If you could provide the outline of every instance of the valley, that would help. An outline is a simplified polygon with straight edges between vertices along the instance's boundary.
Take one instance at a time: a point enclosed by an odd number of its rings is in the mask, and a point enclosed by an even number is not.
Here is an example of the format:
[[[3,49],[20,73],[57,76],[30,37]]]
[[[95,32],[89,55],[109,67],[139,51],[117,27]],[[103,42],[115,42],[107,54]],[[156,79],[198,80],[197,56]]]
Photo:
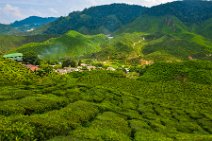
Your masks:
[[[8,24],[0,24],[0,141],[212,141],[212,28],[212,1],[192,1],[175,1],[151,7],[145,7],[137,5],[117,4],[95,6],[79,11],[72,12],[66,16],[55,18],[51,17],[45,18],[34,16]]]

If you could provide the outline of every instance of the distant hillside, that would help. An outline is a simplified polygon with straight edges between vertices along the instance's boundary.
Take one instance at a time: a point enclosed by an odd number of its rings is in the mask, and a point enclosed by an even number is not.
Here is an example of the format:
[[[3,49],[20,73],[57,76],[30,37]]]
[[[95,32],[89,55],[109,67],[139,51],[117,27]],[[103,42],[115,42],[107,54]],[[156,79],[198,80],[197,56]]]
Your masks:
[[[128,34],[122,34],[118,36],[111,40],[108,44],[103,47],[101,51],[93,54],[88,57],[98,60],[104,62],[104,61],[117,62],[124,64],[147,64],[153,62],[161,62],[159,61],[168,62],[197,59],[204,60],[212,60],[212,42],[209,40],[199,35],[191,33],[177,34],[176,35],[156,33],[148,34],[150,33],[132,33]]]
[[[162,16],[171,15],[176,17],[183,22],[188,24],[195,23],[199,23],[204,21],[210,18],[212,18],[212,1],[191,0],[186,0],[188,1],[177,1],[153,7],[149,9],[146,13],[147,15],[154,16]]]
[[[26,36],[22,36],[6,35],[0,35],[0,54],[2,54],[8,52],[8,51],[16,48],[27,43],[34,42],[41,42],[49,39],[53,37],[58,37],[54,35],[40,35]]]
[[[15,33],[19,32],[19,31],[9,25],[1,24],[0,25],[0,34],[6,34]]]
[[[25,35],[30,33],[28,32],[31,32],[37,28],[38,28],[56,20],[58,18],[51,17],[45,18],[34,16],[30,16],[32,17],[29,17],[23,20],[17,21],[9,25],[6,25],[0,24],[0,34],[11,34],[15,35],[23,34]]]
[[[116,4],[101,6],[93,7],[80,12],[74,12],[69,14],[69,16],[60,18],[54,22],[49,24],[47,28],[43,30],[45,34],[63,34],[71,29],[86,34],[99,34],[97,33],[111,34],[129,24],[134,26],[136,21],[140,20],[140,26],[146,26],[151,25],[155,22],[161,22],[157,24],[163,24],[160,20],[161,17],[176,17],[171,20],[165,21],[166,25],[168,24],[172,24],[172,22],[177,22],[177,25],[180,25],[180,27],[174,27],[177,29],[182,29],[182,25],[185,25],[191,27],[191,25],[197,25],[197,26],[201,25],[206,21],[212,17],[212,1],[177,1],[175,2],[167,3],[150,8],[146,8],[139,6],[130,5],[122,4]],[[160,26],[154,30],[156,33]],[[211,21],[206,25],[212,25]],[[201,35],[205,35],[204,33]],[[140,18],[143,17],[144,19]]]
[[[207,39],[212,39],[212,18],[209,19],[201,23],[195,24],[192,26],[192,31],[202,35],[205,37],[209,38]]]
[[[35,16],[30,16],[32,17],[29,17],[23,20],[19,21],[17,21],[11,24],[11,26],[15,27],[28,26],[40,26],[40,25],[55,21],[57,19],[53,17],[44,18]]]
[[[81,12],[75,12],[71,13],[66,17],[62,17],[57,20],[49,25],[49,28],[43,33],[50,34],[62,34],[70,30],[74,30],[87,34],[96,34],[100,33],[109,34],[121,27],[121,26],[131,22],[139,16],[145,12],[146,8],[140,6],[121,4],[111,4],[113,5],[108,5],[93,7],[86,9]]]
[[[184,60],[212,60],[212,42],[206,38],[196,34],[187,32],[183,33],[174,34],[162,33],[126,33],[115,36],[112,40],[103,35],[98,35],[92,36],[88,35],[84,35],[74,31],[71,31],[66,34],[58,38],[51,39],[44,42],[38,43],[30,43],[16,49],[14,52],[18,52],[23,53],[26,58],[38,57],[43,60],[53,60],[58,61],[65,58],[69,57],[77,59],[82,59],[100,62],[106,62],[116,64],[148,64],[154,62],[173,62],[178,62]]]
[[[164,33],[180,33],[188,30],[188,29],[180,20],[173,16],[142,16],[138,18],[131,23],[119,29],[116,33],[122,33],[129,32],[127,33],[134,32],[142,32],[153,33],[157,32]]]

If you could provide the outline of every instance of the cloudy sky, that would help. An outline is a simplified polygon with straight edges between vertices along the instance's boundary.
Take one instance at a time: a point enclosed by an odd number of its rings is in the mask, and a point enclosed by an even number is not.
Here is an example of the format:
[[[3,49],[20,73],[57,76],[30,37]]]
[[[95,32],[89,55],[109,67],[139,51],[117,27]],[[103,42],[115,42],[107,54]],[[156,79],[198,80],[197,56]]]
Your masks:
[[[25,18],[33,15],[35,16],[48,17],[52,16],[56,17],[68,15],[68,13],[73,12],[71,11],[81,10],[88,7],[96,5],[108,4],[113,3],[121,3],[136,4],[149,7],[163,3],[174,1],[175,0],[0,0],[0,23],[10,23],[15,21],[16,20],[24,19]]]

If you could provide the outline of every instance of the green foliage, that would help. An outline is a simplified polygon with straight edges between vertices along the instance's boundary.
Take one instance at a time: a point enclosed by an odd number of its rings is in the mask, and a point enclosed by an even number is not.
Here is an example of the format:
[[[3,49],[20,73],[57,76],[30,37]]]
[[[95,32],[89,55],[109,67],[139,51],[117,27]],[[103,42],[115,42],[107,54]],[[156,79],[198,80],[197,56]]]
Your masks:
[[[211,109],[212,105],[211,94],[211,83],[212,85],[211,72],[212,69],[210,61],[190,61],[170,63],[161,62],[145,67],[139,66],[135,67],[131,67],[129,75],[119,71],[114,72],[101,70],[95,71],[76,72],[61,76],[53,73],[43,76],[37,76],[27,70],[20,64],[13,61],[1,59],[1,79],[6,83],[2,83],[0,89],[0,140],[51,140],[55,141],[60,140],[97,140],[101,141],[105,140],[128,141],[133,140],[137,141],[156,140],[200,140],[211,140],[212,127],[211,123],[212,117]],[[25,77],[34,78],[27,83],[24,81]],[[9,70],[15,70],[14,72],[8,71]],[[18,78],[19,74],[22,77]]]
[[[139,78],[142,80],[148,81],[146,80],[153,81],[163,81],[178,80],[184,82],[189,81],[197,83],[210,84],[212,84],[212,69],[211,62],[199,61],[188,61],[190,62],[176,63],[168,63],[170,64],[165,63],[161,63],[155,64],[147,68],[146,68],[145,72],[142,77]]]
[[[206,37],[210,37],[211,21],[208,20],[212,17],[211,13],[212,5],[211,1],[178,1],[174,2],[168,3],[148,8],[132,5],[116,4],[92,7],[79,12],[71,12],[68,16],[60,18],[54,22],[49,24],[48,28],[43,32],[49,34],[63,34],[71,30],[75,30],[82,33],[87,34],[97,34],[101,33],[108,34],[117,33],[117,31],[134,31],[136,32],[141,31],[160,32],[158,31],[173,32],[181,32],[187,29],[200,33]],[[195,30],[194,30],[189,27],[195,27]],[[209,31],[206,30],[209,29]]]
[[[23,65],[12,60],[9,60],[0,58],[0,84],[1,86],[8,85],[17,85],[26,84],[30,84],[35,77],[33,74],[31,74],[29,70]]]
[[[26,123],[16,122],[12,122],[8,120],[4,117],[1,117],[0,122],[0,140],[17,140],[15,141],[22,140],[26,141],[29,140],[33,140],[34,138],[33,131],[34,129],[30,125]]]
[[[26,36],[22,36],[6,35],[0,35],[0,54],[7,53],[8,51],[16,49],[18,47],[27,43],[34,42],[41,42],[57,36],[53,35],[38,35]]]
[[[101,140],[99,141],[108,140],[127,141],[129,141],[130,140],[128,136],[126,136],[130,134],[130,130],[128,126],[128,124],[124,119],[113,113],[107,112],[106,112],[101,115],[97,117],[95,121],[88,127],[90,128],[81,128],[77,129],[72,133],[71,131],[71,137],[73,137],[79,140],[87,139],[90,140]]]
[[[75,67],[77,66],[77,62],[75,60],[69,58],[65,59],[62,63],[62,67],[64,68],[65,67],[70,67],[68,66]]]
[[[71,31],[66,34],[58,38],[53,38],[44,42],[38,43],[32,43],[26,44],[16,50],[16,52],[20,52],[23,53],[25,58],[37,57],[42,60],[51,61],[60,61],[64,58],[69,58],[67,57],[75,58],[77,59],[86,54],[90,54],[94,52],[96,52],[100,50],[100,44],[107,38],[103,35],[94,35],[96,36],[83,35],[74,31]]]
[[[156,17],[152,16],[146,16],[146,15],[138,18],[131,23],[121,28],[116,32],[119,33],[123,33],[138,32],[155,33],[155,32],[166,33],[181,33],[188,30],[186,26],[180,20],[173,16],[165,16],[159,17],[161,16]]]
[[[81,12],[75,12],[71,13],[66,17],[62,17],[57,20],[49,25],[49,28],[43,33],[52,34],[63,34],[70,30],[75,30],[82,33],[87,34],[96,34],[100,33],[109,34],[114,31],[121,27],[123,25],[132,21],[137,17],[144,12],[146,8],[138,6],[133,5],[119,4],[113,4],[111,5],[107,5],[95,7],[92,7],[88,9],[86,9]]]

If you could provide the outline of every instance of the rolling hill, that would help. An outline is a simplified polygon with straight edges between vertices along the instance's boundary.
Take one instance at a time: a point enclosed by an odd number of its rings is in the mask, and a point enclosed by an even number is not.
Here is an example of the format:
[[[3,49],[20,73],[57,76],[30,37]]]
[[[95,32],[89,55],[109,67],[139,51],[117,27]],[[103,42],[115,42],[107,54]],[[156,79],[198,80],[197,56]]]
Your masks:
[[[53,37],[58,37],[54,35],[37,35],[27,36],[23,36],[7,35],[0,35],[0,54],[6,53],[11,50],[16,48],[27,43],[34,42],[41,42],[49,39]]]
[[[50,39],[46,41],[38,43],[32,43],[26,44],[12,51],[13,52],[17,52],[24,53],[25,58],[38,57],[42,60],[53,60],[57,61],[69,57],[77,59],[82,59],[101,62],[105,62],[119,65],[120,64],[126,64],[135,65],[142,64],[149,61],[152,62],[158,62],[162,61],[169,62],[173,62],[187,60],[193,60],[197,59],[204,60],[211,60],[212,58],[211,53],[212,55],[212,42],[203,36],[188,32],[182,32],[174,34],[164,33],[143,33],[125,33],[118,35],[111,39],[103,35],[93,35],[95,36],[81,34],[75,31],[70,31],[61,37]]]
[[[43,42],[37,43],[32,43],[26,44],[21,47],[18,48],[14,51],[23,53],[27,58],[38,57],[41,59],[48,60],[58,60],[63,59],[67,57],[79,58],[84,55],[99,51],[101,49],[100,44],[104,42],[108,38],[104,35],[97,35],[91,36],[87,35],[83,35],[77,32],[73,31],[69,31],[69,32],[60,37],[56,38],[53,38]]]

